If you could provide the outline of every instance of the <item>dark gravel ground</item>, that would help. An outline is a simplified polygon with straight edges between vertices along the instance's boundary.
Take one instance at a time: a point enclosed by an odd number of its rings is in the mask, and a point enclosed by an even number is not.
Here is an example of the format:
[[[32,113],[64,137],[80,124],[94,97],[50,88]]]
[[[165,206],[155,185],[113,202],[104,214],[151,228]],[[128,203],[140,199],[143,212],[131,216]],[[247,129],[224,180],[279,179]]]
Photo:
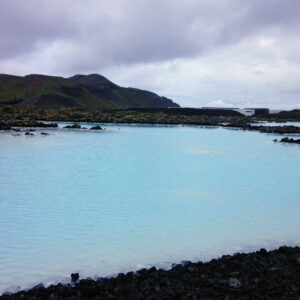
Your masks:
[[[150,269],[143,269],[135,273],[119,274],[116,278],[83,279],[79,280],[77,274],[72,274],[73,283],[65,285],[60,284],[52,285],[47,288],[39,285],[28,291],[23,291],[13,294],[0,296],[0,300],[17,299],[143,299],[224,299],[228,300],[233,299],[300,299],[300,247],[283,247],[269,252],[264,249],[248,254],[236,254],[232,256],[224,256],[206,263],[199,262],[195,263],[187,262],[176,265],[170,270],[157,270],[154,266]]]

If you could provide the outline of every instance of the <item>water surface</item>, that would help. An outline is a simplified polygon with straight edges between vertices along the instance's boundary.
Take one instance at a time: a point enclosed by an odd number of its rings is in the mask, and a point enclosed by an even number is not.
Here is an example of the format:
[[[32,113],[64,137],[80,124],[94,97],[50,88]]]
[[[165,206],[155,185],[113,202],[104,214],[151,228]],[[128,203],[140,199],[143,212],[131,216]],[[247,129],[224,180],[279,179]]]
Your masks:
[[[108,130],[100,132],[80,130],[47,129],[51,136],[40,136],[38,130],[35,137],[13,136],[8,132],[0,134],[0,267],[0,292],[33,285],[40,282],[50,283],[59,280],[66,280],[71,272],[79,272],[83,276],[105,276],[146,266],[155,265],[166,267],[182,260],[204,260],[227,253],[252,250],[262,247],[270,249],[283,244],[294,245],[300,243],[300,197],[300,146],[273,143],[272,139],[278,136],[246,131],[188,126],[106,126]]]

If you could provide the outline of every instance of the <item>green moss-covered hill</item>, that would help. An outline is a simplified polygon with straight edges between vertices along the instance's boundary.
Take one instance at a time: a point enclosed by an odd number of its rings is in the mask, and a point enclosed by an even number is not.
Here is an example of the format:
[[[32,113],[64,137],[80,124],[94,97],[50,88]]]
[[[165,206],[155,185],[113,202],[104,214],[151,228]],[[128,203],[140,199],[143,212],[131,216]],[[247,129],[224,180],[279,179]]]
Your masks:
[[[3,74],[0,74],[0,104],[21,105],[28,105],[42,107],[75,107],[85,109],[103,109],[126,108],[153,108],[180,107],[171,100],[151,92],[133,88],[126,88],[118,86],[99,74],[83,75],[76,75],[69,78],[58,77],[42,75],[28,75],[23,77]]]

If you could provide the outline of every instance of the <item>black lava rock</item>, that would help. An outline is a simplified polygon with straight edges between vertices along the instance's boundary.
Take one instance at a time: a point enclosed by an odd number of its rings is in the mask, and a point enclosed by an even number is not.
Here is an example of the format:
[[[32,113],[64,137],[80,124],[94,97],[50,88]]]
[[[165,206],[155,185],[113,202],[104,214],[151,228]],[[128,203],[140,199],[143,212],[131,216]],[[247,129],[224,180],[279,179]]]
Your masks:
[[[65,126],[64,128],[73,129],[80,129],[81,127],[79,124],[75,123],[74,124]]]
[[[73,273],[72,272],[71,277],[72,282],[75,282],[79,280],[79,273]]]
[[[300,139],[296,139],[285,137],[286,138],[282,138],[281,141],[283,143],[289,143],[300,144]]]
[[[28,131],[24,134],[27,136],[33,136],[35,134],[33,134]]]
[[[62,284],[52,285],[46,288],[39,285],[28,291],[23,291],[13,294],[7,293],[0,296],[0,300],[23,299],[137,299],[264,299],[300,299],[300,247],[281,247],[277,250],[269,251],[264,249],[248,254],[242,254],[238,253],[232,256],[225,255],[218,259],[214,259],[205,263],[200,262],[194,263],[186,261],[179,264],[174,264],[171,270],[163,270],[153,267],[149,269],[142,269],[137,272],[120,273],[117,277],[107,278],[100,278],[96,280],[88,279],[79,279],[79,273],[71,273],[72,284]]]
[[[98,125],[91,127],[90,130],[102,130],[102,128]]]

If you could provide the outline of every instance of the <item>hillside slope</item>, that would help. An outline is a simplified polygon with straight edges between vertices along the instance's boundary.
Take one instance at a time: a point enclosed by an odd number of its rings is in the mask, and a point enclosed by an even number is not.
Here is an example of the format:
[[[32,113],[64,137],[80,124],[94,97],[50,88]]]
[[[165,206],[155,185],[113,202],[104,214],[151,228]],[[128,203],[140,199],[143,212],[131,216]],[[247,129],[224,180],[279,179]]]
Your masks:
[[[0,104],[9,104],[28,105],[44,107],[75,107],[87,109],[103,109],[126,108],[151,108],[178,107],[180,106],[165,97],[161,97],[154,93],[133,88],[126,88],[118,86],[99,74],[83,75],[76,75],[69,78],[41,75],[28,75],[23,77],[3,74],[0,74]]]

